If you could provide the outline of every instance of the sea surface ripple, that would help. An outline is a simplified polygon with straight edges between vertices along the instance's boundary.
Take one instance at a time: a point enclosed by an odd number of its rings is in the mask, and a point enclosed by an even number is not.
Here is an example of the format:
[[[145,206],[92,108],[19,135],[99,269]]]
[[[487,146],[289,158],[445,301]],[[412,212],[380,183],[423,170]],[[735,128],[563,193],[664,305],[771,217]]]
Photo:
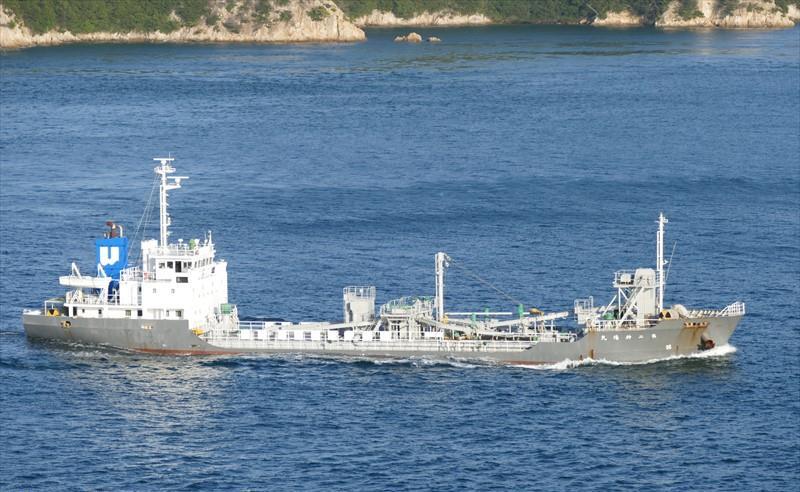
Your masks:
[[[528,27],[420,30],[443,38],[441,45],[392,44],[395,30],[369,30],[367,43],[337,45],[78,45],[0,53],[0,489],[5,490],[706,490],[797,490],[800,458],[800,31],[677,31]],[[150,191],[154,156],[171,152],[187,182],[170,197],[175,239],[198,237],[213,229],[219,256],[229,261],[230,298],[245,315],[338,320],[343,285],[377,285],[379,301],[433,291],[433,254],[440,249],[533,307],[567,311],[577,296],[608,300],[613,270],[654,264],[655,218],[662,209],[669,218],[667,251],[673,251],[666,301],[715,308],[743,299],[749,312],[730,344],[708,357],[671,359],[644,364],[564,363],[536,370],[475,361],[328,359],[304,356],[156,357],[86,346],[27,342],[22,332],[20,311],[62,292],[56,282],[72,261],[91,271],[94,241],[109,218],[124,224],[132,236]],[[510,309],[507,301],[453,270],[448,278],[448,304],[454,309]]]

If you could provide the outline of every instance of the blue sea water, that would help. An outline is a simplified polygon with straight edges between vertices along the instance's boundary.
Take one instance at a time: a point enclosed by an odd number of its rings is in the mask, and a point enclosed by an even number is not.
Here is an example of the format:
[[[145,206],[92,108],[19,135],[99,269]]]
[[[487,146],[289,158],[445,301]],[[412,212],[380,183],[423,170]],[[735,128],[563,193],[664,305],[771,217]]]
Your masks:
[[[77,45],[0,53],[0,490],[201,490],[797,490],[800,459],[800,31],[676,31],[533,27],[421,30],[444,38],[441,45],[394,44],[395,30],[369,30],[366,43],[335,45]],[[340,318],[342,286],[374,283],[381,302],[406,294],[433,293],[433,253],[442,250],[531,306],[566,311],[576,297],[610,298],[613,270],[654,264],[655,218],[662,209],[669,218],[667,251],[673,251],[666,301],[715,308],[743,299],[749,311],[724,355],[629,366],[597,364],[530,369],[460,361],[323,359],[303,356],[159,357],[26,341],[19,313],[62,291],[56,282],[74,260],[90,271],[94,241],[110,218],[134,231],[152,186],[152,157],[172,152],[179,172],[192,177],[171,196],[174,236],[188,239],[213,229],[219,256],[229,261],[230,295],[242,314],[303,320]],[[447,281],[449,307],[509,309],[508,301],[453,269]]]

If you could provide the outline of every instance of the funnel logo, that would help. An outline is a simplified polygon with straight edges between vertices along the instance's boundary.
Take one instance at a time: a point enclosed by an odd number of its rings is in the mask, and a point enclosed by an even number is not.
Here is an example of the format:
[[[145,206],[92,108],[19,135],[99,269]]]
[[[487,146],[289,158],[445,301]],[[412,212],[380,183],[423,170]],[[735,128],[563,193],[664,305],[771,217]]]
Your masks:
[[[111,265],[115,264],[119,261],[120,255],[119,247],[114,246],[112,247],[103,246],[99,248],[99,254],[100,264],[103,266]]]

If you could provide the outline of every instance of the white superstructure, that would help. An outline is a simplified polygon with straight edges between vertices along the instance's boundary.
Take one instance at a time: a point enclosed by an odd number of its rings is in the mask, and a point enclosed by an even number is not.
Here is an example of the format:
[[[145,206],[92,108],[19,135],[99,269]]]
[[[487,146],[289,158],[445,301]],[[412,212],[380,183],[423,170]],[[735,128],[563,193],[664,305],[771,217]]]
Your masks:
[[[159,193],[160,241],[155,239],[143,240],[140,245],[141,265],[127,266],[127,239],[113,225],[105,240],[117,241],[107,245],[98,243],[98,262],[95,277],[83,276],[73,263],[71,275],[60,278],[60,284],[74,288],[66,293],[63,306],[69,316],[80,318],[138,318],[152,320],[188,320],[191,328],[200,332],[237,321],[235,307],[228,304],[227,265],[225,261],[215,259],[215,248],[210,231],[204,238],[168,243],[171,220],[168,211],[168,192],[181,187],[181,180],[188,178],[169,176],[176,171],[171,164],[174,158],[155,158],[160,163],[154,170],[160,177]],[[107,276],[103,268],[121,263],[118,278]]]

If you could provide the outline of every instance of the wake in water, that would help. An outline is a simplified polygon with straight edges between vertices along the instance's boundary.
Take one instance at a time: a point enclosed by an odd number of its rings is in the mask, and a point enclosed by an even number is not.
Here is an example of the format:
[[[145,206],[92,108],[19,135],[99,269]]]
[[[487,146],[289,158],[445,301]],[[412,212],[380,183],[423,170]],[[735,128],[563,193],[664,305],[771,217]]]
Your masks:
[[[726,344],[701,352],[685,355],[675,355],[666,357],[634,362],[624,362],[612,361],[604,359],[593,359],[589,358],[582,360],[575,360],[567,359],[553,364],[535,365],[520,365],[514,366],[532,369],[561,371],[584,366],[604,365],[611,366],[631,366],[646,365],[671,361],[687,359],[703,359],[718,358],[726,356],[736,352],[736,347]]]
[[[439,359],[420,357],[392,358],[394,357],[378,358],[354,356],[325,356],[301,354],[296,354],[291,358],[296,361],[306,361],[315,363],[330,364],[342,363],[347,364],[380,366],[434,367],[441,366],[459,368],[474,368],[486,366],[497,365],[495,362],[472,359],[461,359],[457,358]]]

